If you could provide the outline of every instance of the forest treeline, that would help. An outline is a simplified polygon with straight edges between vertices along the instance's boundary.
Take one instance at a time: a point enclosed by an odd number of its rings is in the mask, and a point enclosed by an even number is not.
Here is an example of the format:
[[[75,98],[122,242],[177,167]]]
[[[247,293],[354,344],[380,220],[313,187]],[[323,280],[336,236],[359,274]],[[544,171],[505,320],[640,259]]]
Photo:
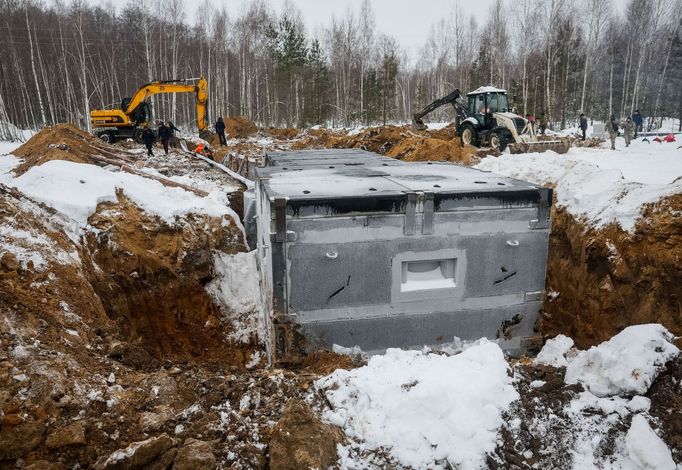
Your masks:
[[[628,0],[624,12],[607,0],[497,0],[484,18],[466,14],[466,2],[454,0],[442,20],[431,26],[426,43],[417,54],[408,55],[397,38],[380,33],[380,12],[374,11],[371,0],[359,1],[356,8],[311,33],[295,3],[289,2],[280,11],[264,0],[248,0],[237,10],[215,8],[210,0],[200,4],[178,0],[139,0],[116,8],[77,1],[0,0],[0,122],[9,122],[21,128],[35,128],[59,122],[73,122],[87,129],[89,109],[115,105],[143,84],[155,80],[205,76],[209,83],[209,120],[221,115],[243,115],[264,126],[351,126],[410,120],[413,112],[457,87],[465,93],[485,84],[507,89],[519,114],[547,112],[556,128],[573,124],[581,111],[598,120],[613,114],[621,118],[638,109],[646,116],[682,117],[682,0]],[[158,95],[152,100],[156,116],[187,126],[194,122],[193,96]],[[452,109],[440,109],[431,119],[452,120]]]

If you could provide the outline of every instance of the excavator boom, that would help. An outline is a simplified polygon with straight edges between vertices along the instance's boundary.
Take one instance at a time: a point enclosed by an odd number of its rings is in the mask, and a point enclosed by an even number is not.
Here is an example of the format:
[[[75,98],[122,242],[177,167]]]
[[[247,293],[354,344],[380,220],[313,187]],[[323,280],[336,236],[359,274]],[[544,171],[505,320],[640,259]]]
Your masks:
[[[457,110],[457,100],[461,95],[460,90],[456,89],[453,92],[441,98],[436,99],[421,110],[413,115],[413,125],[419,130],[425,130],[426,126],[423,121],[423,117],[443,106],[451,103]]]

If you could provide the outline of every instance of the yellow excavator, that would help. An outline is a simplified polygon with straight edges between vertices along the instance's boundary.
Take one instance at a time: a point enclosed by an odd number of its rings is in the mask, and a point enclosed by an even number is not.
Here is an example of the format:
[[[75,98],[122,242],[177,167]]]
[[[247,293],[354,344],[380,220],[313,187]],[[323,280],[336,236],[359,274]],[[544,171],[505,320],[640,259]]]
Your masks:
[[[139,88],[132,97],[122,99],[119,108],[99,110],[91,110],[90,117],[95,134],[105,142],[112,143],[117,140],[131,138],[140,143],[144,124],[152,124],[152,113],[148,98],[153,95],[163,93],[194,93],[196,100],[197,126],[200,134],[207,130],[207,115],[208,86],[206,79],[202,78],[160,81],[151,82]]]

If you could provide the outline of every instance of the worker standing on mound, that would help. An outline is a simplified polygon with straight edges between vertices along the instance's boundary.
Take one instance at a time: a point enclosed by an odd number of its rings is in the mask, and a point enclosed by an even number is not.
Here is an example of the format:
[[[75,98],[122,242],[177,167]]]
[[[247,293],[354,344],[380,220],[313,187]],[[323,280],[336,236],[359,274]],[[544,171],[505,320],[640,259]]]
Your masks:
[[[614,115],[611,115],[610,119],[606,124],[606,129],[609,135],[611,142],[611,149],[616,151],[615,144],[616,139],[618,132],[618,125]]]
[[[580,121],[579,126],[582,132],[582,141],[586,140],[586,131],[588,127],[588,122],[586,117],[584,113],[580,113]]]
[[[161,123],[158,129],[158,136],[161,141],[166,155],[168,155],[169,142],[172,135],[172,131],[170,127],[168,127],[165,123]]]
[[[148,156],[154,156],[152,149],[153,145],[155,141],[155,137],[154,132],[150,129],[148,125],[144,124],[144,129],[142,135],[142,139],[148,151]]]
[[[226,146],[225,127],[226,127],[222,117],[218,117],[218,118],[215,124],[215,130],[219,137],[221,146]]]
[[[632,120],[629,116],[628,116],[625,123],[624,130],[624,136],[626,144],[626,147],[629,147],[631,141],[636,131],[635,123]]]

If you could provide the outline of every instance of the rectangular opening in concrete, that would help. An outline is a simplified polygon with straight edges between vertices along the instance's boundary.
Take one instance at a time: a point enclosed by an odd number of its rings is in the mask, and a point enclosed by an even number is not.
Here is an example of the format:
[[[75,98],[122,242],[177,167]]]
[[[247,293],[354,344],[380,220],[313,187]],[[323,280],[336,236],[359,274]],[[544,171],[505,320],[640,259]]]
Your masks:
[[[403,261],[402,265],[402,269],[401,292],[423,291],[441,289],[452,289],[456,287],[455,273],[456,259],[453,258],[449,259]]]

